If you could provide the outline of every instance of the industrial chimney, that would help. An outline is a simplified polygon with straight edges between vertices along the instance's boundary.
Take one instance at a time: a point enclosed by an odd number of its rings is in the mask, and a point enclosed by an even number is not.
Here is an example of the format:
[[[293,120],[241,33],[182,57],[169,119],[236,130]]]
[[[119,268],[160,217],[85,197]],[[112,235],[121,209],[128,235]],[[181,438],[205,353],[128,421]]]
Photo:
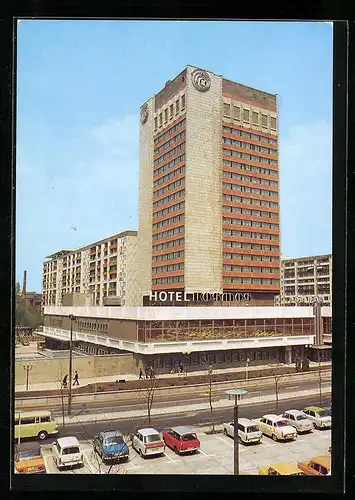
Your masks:
[[[25,299],[26,296],[27,279],[27,271],[25,270],[24,269],[23,285],[23,287],[22,294]]]

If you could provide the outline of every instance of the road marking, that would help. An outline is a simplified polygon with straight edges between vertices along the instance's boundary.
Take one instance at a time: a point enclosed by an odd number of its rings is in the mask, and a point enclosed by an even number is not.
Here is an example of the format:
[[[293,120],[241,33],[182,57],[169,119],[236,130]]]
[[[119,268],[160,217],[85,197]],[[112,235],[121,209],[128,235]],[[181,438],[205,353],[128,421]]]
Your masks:
[[[86,464],[88,468],[91,472],[92,474],[96,474],[98,473],[97,469],[95,470],[92,465],[91,462],[88,457],[85,451],[83,449],[82,452],[83,450],[83,454],[86,460]]]
[[[295,389],[301,387],[298,385],[294,386],[288,386],[285,388],[290,389]]]
[[[209,454],[205,452],[202,448],[199,448],[199,451],[202,452],[205,456],[209,457],[213,457],[216,455],[214,454]]]
[[[231,447],[234,448],[234,445],[233,445],[226,440],[224,439],[220,436],[215,436],[221,441],[225,444],[226,444]]]

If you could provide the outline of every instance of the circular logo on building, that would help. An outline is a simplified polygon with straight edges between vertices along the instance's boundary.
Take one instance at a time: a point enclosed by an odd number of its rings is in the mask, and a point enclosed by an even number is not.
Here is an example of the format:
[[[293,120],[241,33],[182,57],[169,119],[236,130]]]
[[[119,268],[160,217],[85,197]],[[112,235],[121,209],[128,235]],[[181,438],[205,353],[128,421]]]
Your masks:
[[[147,121],[149,112],[148,109],[148,105],[146,102],[141,108],[140,115],[140,119],[142,124],[143,124]]]
[[[205,92],[209,90],[211,85],[211,81],[209,76],[207,72],[203,70],[197,69],[196,69],[191,73],[192,82],[197,91]]]

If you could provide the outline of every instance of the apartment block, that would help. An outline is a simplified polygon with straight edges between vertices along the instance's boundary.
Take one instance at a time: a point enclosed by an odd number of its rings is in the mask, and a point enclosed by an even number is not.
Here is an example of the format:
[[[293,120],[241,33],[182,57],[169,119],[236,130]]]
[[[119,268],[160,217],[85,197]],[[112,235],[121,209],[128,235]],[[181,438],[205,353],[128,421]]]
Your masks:
[[[291,305],[295,304],[304,305],[308,305],[317,301],[325,305],[331,305],[332,301],[332,255],[330,254],[316,256],[304,257],[293,259],[282,259],[281,264],[280,295],[275,298],[275,305]]]
[[[58,306],[63,304],[63,298],[64,294],[81,293],[88,293],[92,294],[94,305],[104,306],[106,297],[117,297],[121,305],[135,305],[137,284],[136,270],[137,250],[137,232],[128,230],[75,250],[61,250],[48,256],[48,260],[43,263],[43,306]]]
[[[156,291],[179,291],[192,294],[236,292],[249,292],[254,300],[274,299],[280,289],[279,168],[278,161],[278,123],[277,96],[232,81],[208,71],[188,65],[184,70],[141,107],[138,246],[139,250],[139,303]]]

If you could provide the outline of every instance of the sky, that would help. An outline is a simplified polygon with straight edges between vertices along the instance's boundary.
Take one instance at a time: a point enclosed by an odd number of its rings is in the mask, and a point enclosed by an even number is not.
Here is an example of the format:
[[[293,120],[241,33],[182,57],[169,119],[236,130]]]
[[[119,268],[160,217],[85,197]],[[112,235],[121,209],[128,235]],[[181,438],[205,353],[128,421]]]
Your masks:
[[[83,20],[23,20],[18,25],[17,42],[16,236],[16,279],[22,283],[23,271],[27,269],[27,290],[41,292],[42,264],[46,256],[60,249],[75,249],[128,229],[138,229],[139,107],[185,68],[187,64],[211,71],[226,78],[279,96],[279,151],[281,232],[281,251],[284,258],[332,253],[332,24],[320,22],[222,22]]]

